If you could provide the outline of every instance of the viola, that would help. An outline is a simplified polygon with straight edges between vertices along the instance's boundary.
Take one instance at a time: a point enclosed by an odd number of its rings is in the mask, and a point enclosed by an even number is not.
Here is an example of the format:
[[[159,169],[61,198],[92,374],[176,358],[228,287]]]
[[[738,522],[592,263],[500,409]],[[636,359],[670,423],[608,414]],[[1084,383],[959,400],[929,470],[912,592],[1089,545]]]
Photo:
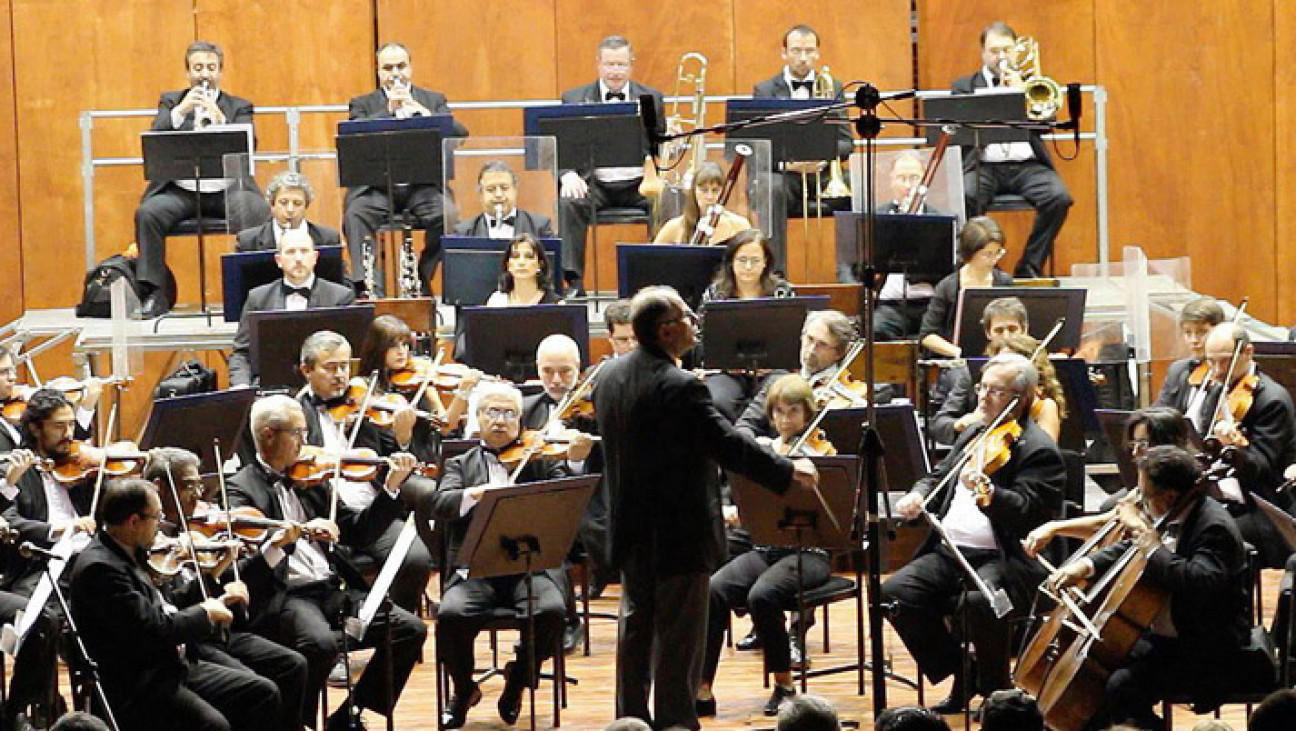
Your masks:
[[[51,472],[56,480],[63,484],[73,484],[101,471],[106,478],[117,478],[140,473],[148,460],[148,454],[139,450],[133,442],[127,441],[118,442],[103,448],[96,448],[83,441],[73,441],[67,455],[54,460],[54,466]]]
[[[348,481],[365,482],[373,480],[381,468],[390,464],[390,460],[378,455],[376,451],[366,448],[349,449],[340,455],[329,452],[320,446],[304,445],[297,460],[288,470],[288,477],[301,484],[316,485],[337,474]],[[440,472],[435,464],[421,463],[414,471],[426,477],[436,477]]]

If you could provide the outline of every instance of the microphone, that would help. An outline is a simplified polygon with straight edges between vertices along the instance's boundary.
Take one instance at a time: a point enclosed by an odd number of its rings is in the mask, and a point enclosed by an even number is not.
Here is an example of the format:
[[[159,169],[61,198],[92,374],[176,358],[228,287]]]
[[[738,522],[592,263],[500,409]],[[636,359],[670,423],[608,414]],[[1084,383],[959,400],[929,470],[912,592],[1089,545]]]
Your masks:
[[[656,98],[650,94],[639,95],[640,115],[650,145],[657,145],[662,142],[663,132],[659,118]]]
[[[63,558],[54,552],[36,545],[29,541],[25,541],[19,545],[19,554],[25,558],[41,557],[50,560],[63,560]]]
[[[856,107],[867,112],[871,112],[877,108],[883,98],[877,88],[873,84],[865,83],[859,86],[856,91],[854,101]]]
[[[1073,131],[1074,141],[1078,148],[1080,138],[1080,123],[1083,107],[1082,102],[1081,85],[1078,83],[1068,83],[1066,89],[1066,97],[1067,111],[1070,118],[1070,124]]]

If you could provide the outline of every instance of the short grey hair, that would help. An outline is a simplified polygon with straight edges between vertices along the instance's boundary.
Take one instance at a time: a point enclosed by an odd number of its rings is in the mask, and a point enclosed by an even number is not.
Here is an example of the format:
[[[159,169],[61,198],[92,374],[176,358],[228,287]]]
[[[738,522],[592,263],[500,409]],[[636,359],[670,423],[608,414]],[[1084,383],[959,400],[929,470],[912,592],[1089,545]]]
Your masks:
[[[841,727],[835,710],[831,703],[819,696],[807,694],[796,696],[783,704],[778,713],[777,731],[839,731]]]
[[[494,397],[506,398],[512,401],[520,413],[523,402],[523,398],[520,390],[512,384],[495,381],[481,381],[473,390],[472,397],[473,401],[472,410],[480,418],[483,403],[488,399]]]
[[[201,463],[199,457],[189,450],[176,447],[162,447],[148,451],[149,458],[141,475],[143,479],[150,481],[166,481],[168,472],[173,476],[186,467],[191,466],[197,469]]]
[[[399,42],[389,41],[382,44],[375,53],[375,58],[383,52],[390,49],[398,49],[404,52],[408,58],[412,56],[406,46]]]
[[[520,183],[517,174],[510,165],[500,160],[490,160],[481,167],[478,174],[477,181],[478,188],[480,189],[482,180],[486,174],[495,172],[496,173],[501,172],[509,174],[515,187]]]
[[[839,347],[844,349],[849,347],[856,338],[856,329],[850,318],[839,311],[829,309],[812,311],[808,313],[802,328],[802,335],[814,324],[819,323],[824,324],[832,337],[838,341]]]
[[[983,373],[994,367],[1014,368],[1015,372],[1013,383],[1014,390],[1021,395],[1029,395],[1033,396],[1039,383],[1039,373],[1033,363],[1023,355],[1012,352],[1003,352],[991,358],[984,366]]]
[[[255,443],[259,452],[263,445],[262,440],[262,432],[268,428],[280,428],[288,425],[290,421],[290,415],[293,411],[303,413],[301,404],[289,396],[282,394],[275,394],[258,400],[251,406],[250,423]]]
[[[273,202],[281,190],[301,190],[305,195],[307,208],[311,205],[315,197],[315,193],[313,187],[306,176],[299,172],[289,170],[281,172],[274,176],[269,183],[266,190],[267,201]]]
[[[633,59],[633,49],[632,45],[628,39],[621,35],[614,34],[604,37],[599,41],[596,52],[596,60],[601,59],[602,52],[605,50],[617,50],[623,48],[629,48]]]
[[[321,330],[312,334],[303,342],[300,352],[300,363],[313,368],[320,358],[322,354],[334,352],[344,345],[350,348],[350,343],[345,337],[335,332],[327,330]]]

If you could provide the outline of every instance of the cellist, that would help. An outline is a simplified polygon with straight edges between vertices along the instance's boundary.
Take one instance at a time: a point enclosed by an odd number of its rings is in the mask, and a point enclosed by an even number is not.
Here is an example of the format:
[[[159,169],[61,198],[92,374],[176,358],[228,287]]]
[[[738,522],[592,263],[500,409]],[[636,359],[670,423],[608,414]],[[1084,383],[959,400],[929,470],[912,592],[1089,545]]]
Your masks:
[[[1233,682],[1246,682],[1240,652],[1248,636],[1248,577],[1243,539],[1225,507],[1196,488],[1200,470],[1194,457],[1180,447],[1165,445],[1152,447],[1139,466],[1142,513],[1123,511],[1120,517],[1131,538],[1062,567],[1047,583],[1055,592],[1109,570],[1131,546],[1141,544],[1149,553],[1142,579],[1169,592],[1169,602],[1128,654],[1125,664],[1109,676],[1103,703],[1092,725],[1102,729],[1106,723],[1129,723],[1148,730],[1164,728],[1153,710],[1156,703],[1172,693],[1177,697],[1189,694],[1198,713],[1216,707]]]
[[[968,591],[960,554],[991,592],[1006,591],[1016,607],[1025,607],[1043,574],[1025,555],[1020,542],[1030,530],[1056,516],[1066,479],[1065,467],[1056,444],[1028,417],[1038,384],[1038,372],[1028,359],[1016,354],[1000,354],[985,364],[978,389],[979,407],[996,431],[1019,431],[1017,438],[1000,440],[1001,450],[982,449],[990,440],[977,439],[989,427],[976,425],[961,434],[949,456],[927,477],[919,481],[894,507],[901,517],[911,520],[921,517],[930,501],[930,515],[949,540],[941,543],[935,531],[913,560],[890,577],[882,587],[883,602],[893,606],[891,622],[928,679],[934,684],[954,675],[951,695],[933,709],[943,713],[958,713],[978,693],[984,696],[1009,686],[1010,614],[998,618],[982,590]],[[965,625],[978,660],[969,677],[964,678],[959,629]],[[945,621],[955,605],[952,627]],[[988,465],[1003,463],[992,471]]]

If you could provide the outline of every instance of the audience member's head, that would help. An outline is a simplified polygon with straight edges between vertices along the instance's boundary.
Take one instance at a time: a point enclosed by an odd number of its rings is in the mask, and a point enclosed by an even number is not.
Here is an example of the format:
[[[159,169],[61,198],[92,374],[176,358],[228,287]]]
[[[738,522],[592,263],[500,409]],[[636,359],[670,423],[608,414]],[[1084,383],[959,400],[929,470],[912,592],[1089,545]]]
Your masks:
[[[1044,723],[1042,714],[1035,699],[1030,695],[1018,689],[1006,689],[993,692],[986,700],[982,707],[982,731],[1043,731]]]
[[[625,717],[616,720],[605,727],[605,731],[651,731],[651,726],[641,719],[633,717]]]
[[[1215,719],[1208,719],[1197,722],[1193,727],[1191,731],[1233,731],[1233,727],[1223,721]]]
[[[777,719],[777,731],[840,731],[841,727],[835,709],[826,699],[813,695],[798,695],[783,704],[779,711]]]
[[[1288,731],[1296,727],[1296,689],[1280,689],[1268,695],[1250,716],[1248,723],[1248,731]]]
[[[50,731],[110,731],[110,727],[102,720],[86,712],[75,711],[64,714],[50,727]]]
[[[929,709],[918,706],[908,706],[887,709],[880,714],[875,721],[875,731],[950,731],[950,727],[940,715]]]

